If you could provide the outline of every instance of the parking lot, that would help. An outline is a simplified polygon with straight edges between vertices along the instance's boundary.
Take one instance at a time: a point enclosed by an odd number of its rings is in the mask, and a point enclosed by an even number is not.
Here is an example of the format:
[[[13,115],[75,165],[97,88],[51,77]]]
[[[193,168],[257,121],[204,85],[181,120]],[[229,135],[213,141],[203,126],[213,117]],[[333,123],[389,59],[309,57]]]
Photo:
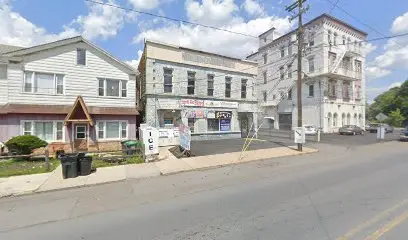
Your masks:
[[[318,148],[324,144],[347,146],[353,147],[374,144],[380,142],[377,139],[376,133],[366,133],[363,135],[355,135],[321,134],[320,143],[316,142],[316,136],[307,136],[305,146],[308,146]],[[237,152],[241,151],[245,142],[245,139],[222,139],[224,140],[194,141],[191,143],[191,151],[196,156],[203,156],[215,154],[219,154],[233,152]],[[258,134],[258,138],[252,141],[247,150],[253,150],[295,145],[293,138],[293,132],[274,130],[275,131],[261,132]],[[380,141],[397,141],[399,138],[399,131],[397,130],[392,133],[385,134],[385,139]]]

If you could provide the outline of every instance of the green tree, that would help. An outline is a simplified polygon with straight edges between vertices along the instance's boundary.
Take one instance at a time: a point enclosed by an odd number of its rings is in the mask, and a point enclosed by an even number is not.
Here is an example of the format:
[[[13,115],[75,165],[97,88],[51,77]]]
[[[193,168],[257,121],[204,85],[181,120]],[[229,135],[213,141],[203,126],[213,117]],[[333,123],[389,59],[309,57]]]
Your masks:
[[[395,110],[390,112],[389,117],[388,123],[393,126],[400,127],[401,127],[405,119],[406,119],[401,112],[401,111],[399,108]]]

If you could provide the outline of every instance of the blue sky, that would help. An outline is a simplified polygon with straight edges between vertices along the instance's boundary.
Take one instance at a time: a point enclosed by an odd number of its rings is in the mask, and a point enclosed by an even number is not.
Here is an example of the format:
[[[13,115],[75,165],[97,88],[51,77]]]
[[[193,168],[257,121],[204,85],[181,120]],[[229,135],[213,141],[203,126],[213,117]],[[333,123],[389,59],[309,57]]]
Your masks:
[[[143,46],[143,38],[149,38],[233,56],[243,57],[257,48],[256,39],[200,27],[182,24],[128,11],[79,0],[0,0],[0,43],[29,46],[81,34],[121,59],[137,65]],[[288,13],[283,9],[293,0],[96,0],[103,2],[180,19],[186,20],[246,33],[252,35],[257,35],[274,26],[281,35],[296,26],[288,21]],[[325,12],[333,15],[368,33],[368,39],[408,32],[408,0],[338,0],[337,5],[348,13],[332,6],[337,0],[307,0],[310,8],[305,17],[307,21]],[[408,78],[408,36],[389,40],[371,42],[369,46],[370,52],[367,57],[366,70],[368,99],[372,100],[374,96],[389,88],[399,84]]]

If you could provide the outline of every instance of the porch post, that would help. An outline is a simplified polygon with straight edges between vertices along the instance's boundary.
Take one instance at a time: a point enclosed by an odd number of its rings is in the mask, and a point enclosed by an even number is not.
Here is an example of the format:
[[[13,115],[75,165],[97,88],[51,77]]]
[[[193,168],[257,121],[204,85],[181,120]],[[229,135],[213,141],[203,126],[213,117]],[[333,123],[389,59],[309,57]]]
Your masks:
[[[87,139],[86,137],[87,143],[87,148],[89,152],[89,145],[90,131],[90,125],[88,121],[87,126]]]

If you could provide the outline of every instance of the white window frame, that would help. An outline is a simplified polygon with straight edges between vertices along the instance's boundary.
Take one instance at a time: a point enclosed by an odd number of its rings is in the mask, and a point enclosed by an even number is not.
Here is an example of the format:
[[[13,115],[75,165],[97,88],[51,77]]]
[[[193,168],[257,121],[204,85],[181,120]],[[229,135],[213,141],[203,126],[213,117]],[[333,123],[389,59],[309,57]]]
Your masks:
[[[31,125],[31,130],[29,135],[33,135],[33,134],[35,131],[35,123],[44,122],[52,122],[53,124],[53,140],[47,142],[65,142],[65,131],[66,131],[63,121],[47,120],[21,120],[20,123],[20,129],[21,135],[24,135],[26,131],[25,131],[24,127],[25,123],[30,123]],[[61,140],[57,140],[57,124],[58,122],[62,123],[62,138]],[[46,141],[48,140],[43,140]]]
[[[29,93],[35,94],[50,95],[65,95],[66,90],[65,85],[66,87],[66,78],[65,80],[66,75],[64,74],[58,73],[40,72],[32,71],[26,70],[28,71],[24,71],[23,76],[22,92],[26,94]],[[53,93],[48,93],[36,92],[34,91],[35,87],[35,82],[34,84],[36,74],[46,74],[53,75],[53,79],[54,83],[53,84],[54,86]],[[25,84],[27,83],[27,79],[26,77],[27,73],[32,73],[31,78],[31,91],[25,91]],[[63,93],[57,93],[57,88],[58,84],[57,75],[63,76],[62,77],[62,79]]]
[[[105,78],[97,78],[97,95],[98,97],[111,98],[128,98],[128,80],[119,79]],[[118,92],[119,90],[119,96],[107,96],[107,82],[108,80],[117,81],[119,81],[119,87]],[[100,81],[103,81],[103,95],[100,95],[99,92],[99,85]],[[126,95],[127,96],[123,97],[123,91],[126,90]],[[126,89],[122,88],[126,85]]]
[[[88,136],[87,132],[88,134],[88,126],[85,124],[77,124],[79,125],[75,125],[74,139],[87,139]],[[79,138],[77,137],[78,129],[77,131],[78,127],[85,127],[85,131],[83,132],[84,134],[84,138]]]
[[[97,141],[106,141],[121,140],[125,140],[129,139],[129,124],[127,120],[105,120],[103,121],[97,121],[96,124],[96,137]],[[119,138],[106,138],[106,123],[108,122],[118,122],[119,124]],[[122,135],[122,123],[126,123],[126,138],[123,138]],[[101,122],[103,125],[103,138],[99,138],[99,126]]]

